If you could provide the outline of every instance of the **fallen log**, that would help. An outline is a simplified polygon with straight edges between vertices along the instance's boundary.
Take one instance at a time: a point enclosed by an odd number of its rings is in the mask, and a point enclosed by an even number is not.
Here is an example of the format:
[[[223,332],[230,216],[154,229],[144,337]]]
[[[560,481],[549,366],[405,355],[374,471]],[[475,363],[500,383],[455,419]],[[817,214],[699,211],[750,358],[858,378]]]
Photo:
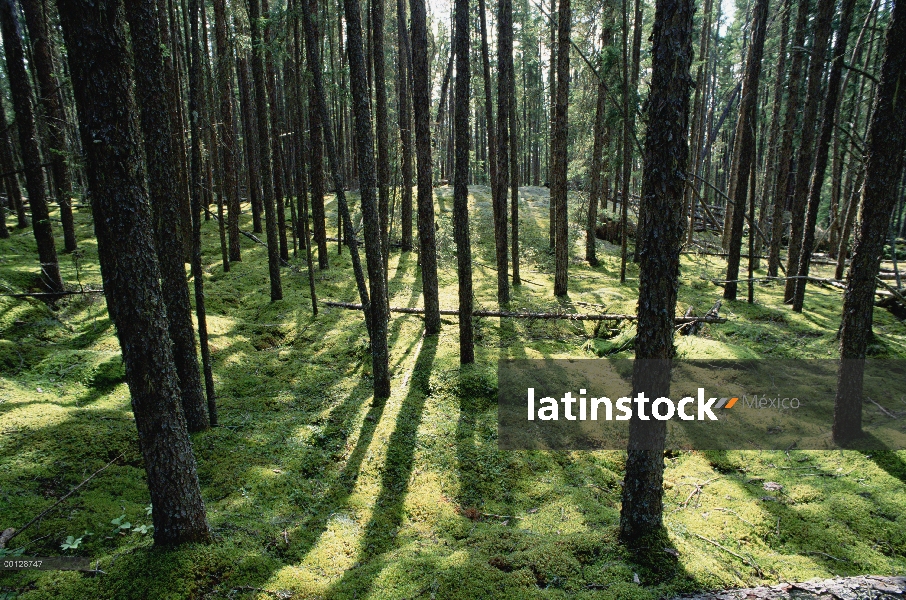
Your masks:
[[[37,298],[46,297],[58,297],[70,295],[91,294],[103,294],[104,290],[100,289],[100,290],[89,289],[87,290],[61,291],[62,292],[45,292],[23,293],[8,293],[0,294],[0,297],[23,298],[28,298],[33,297]]]
[[[472,317],[487,317],[541,319],[557,319],[581,321],[621,321],[625,320],[632,321],[637,320],[638,316],[623,314],[586,314],[554,313],[540,313],[486,310],[476,310],[472,312]],[[675,317],[674,322],[678,324],[702,322],[703,323],[726,323],[728,318],[720,317],[706,316],[704,317]],[[331,301],[324,301],[324,306],[356,310],[362,310],[362,304]],[[396,313],[422,315],[426,312],[422,308],[391,307],[389,312]],[[459,316],[459,310],[443,309],[439,311],[441,315],[450,316]]]

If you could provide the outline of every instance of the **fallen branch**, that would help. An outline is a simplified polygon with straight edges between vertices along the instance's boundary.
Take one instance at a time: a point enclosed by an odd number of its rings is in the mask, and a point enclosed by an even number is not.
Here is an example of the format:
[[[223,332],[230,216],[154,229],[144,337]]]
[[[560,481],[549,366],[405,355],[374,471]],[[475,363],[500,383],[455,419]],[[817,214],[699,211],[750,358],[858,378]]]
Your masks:
[[[81,488],[96,476],[105,470],[115,462],[124,456],[124,451],[88,477],[55,502],[54,504],[43,511],[27,523],[22,528],[15,530],[7,536],[8,528],[2,535],[6,538],[4,543],[7,543],[34,524],[59,505],[74,493]]]
[[[634,321],[639,317],[634,315],[618,314],[580,314],[558,313],[539,313],[481,310],[477,310],[472,313],[473,317],[523,318],[532,319],[557,319],[583,321],[621,321],[625,320]],[[677,324],[698,322],[711,323],[725,323],[728,318],[720,317],[675,317],[674,320]],[[355,310],[362,310],[361,304],[343,302],[325,301],[325,306]],[[391,307],[389,312],[396,313],[422,315],[426,312],[423,308]],[[443,310],[439,311],[441,315],[450,316],[459,316],[459,310]]]
[[[88,290],[62,291],[63,292],[47,292],[25,293],[18,293],[0,294],[0,297],[24,298],[35,297],[57,297],[69,295],[90,294],[104,294],[104,289],[96,290],[90,289]]]
[[[694,483],[690,484],[695,487],[689,494],[684,502],[682,503],[681,508],[686,508],[691,500],[694,496],[700,494],[705,486],[714,481],[714,478],[711,478],[700,484]]]
[[[835,557],[829,554],[823,552],[817,551],[808,551],[803,554],[810,555],[820,555],[831,559],[840,562],[848,562],[848,560]]]
[[[899,417],[888,411],[888,410],[868,396],[864,397],[873,404],[885,414],[893,419],[898,419]]]
[[[760,282],[777,282],[798,279],[805,279],[811,282],[836,288],[837,289],[845,289],[845,282],[839,280],[827,278],[820,278],[809,276],[787,276],[783,277],[776,277],[746,278],[731,280],[724,280],[710,279],[711,283],[719,286],[725,284],[733,282],[737,283]],[[703,276],[702,279],[708,279]]]
[[[879,277],[877,277],[877,282],[888,291],[895,297],[906,307],[906,299],[901,291],[885,282]]]
[[[759,578],[764,576],[763,572],[757,563],[750,559],[729,549],[715,541],[693,532],[694,536],[715,546],[733,556],[741,560],[746,564],[754,568]]]

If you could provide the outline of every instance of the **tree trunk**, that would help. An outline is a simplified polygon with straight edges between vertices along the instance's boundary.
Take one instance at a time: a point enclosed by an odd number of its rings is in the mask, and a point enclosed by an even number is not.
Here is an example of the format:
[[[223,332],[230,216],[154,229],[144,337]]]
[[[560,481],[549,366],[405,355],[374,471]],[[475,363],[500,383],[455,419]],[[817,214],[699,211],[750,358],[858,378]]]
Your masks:
[[[319,119],[323,126],[324,146],[327,152],[329,165],[333,176],[338,208],[338,217],[350,233],[353,231],[352,223],[345,195],[345,183],[337,149],[333,137],[324,87],[319,47],[311,12],[303,10],[302,15],[305,32],[307,56],[312,77],[312,91],[315,103],[314,109],[319,113]],[[358,251],[358,242],[355,235],[350,235],[347,240],[357,288],[364,311],[366,327],[371,336],[371,319],[369,295]]]
[[[231,69],[232,61],[232,52],[229,35],[225,0],[214,0],[215,36],[217,51],[217,70],[220,116],[220,134],[223,177],[221,183],[222,192],[225,197],[228,211],[229,253],[229,260],[233,262],[241,262],[241,255],[239,225],[240,201],[238,190],[238,169],[234,125]]]
[[[252,211],[254,233],[263,233],[261,216],[262,210],[260,167],[258,135],[257,133],[258,127],[254,97],[254,91],[249,80],[249,70],[248,59],[246,55],[241,55],[237,63],[237,81],[240,94],[240,98],[244,135],[243,141],[245,150],[248,176],[248,193]]]
[[[497,139],[493,113],[492,90],[489,54],[486,18],[485,0],[479,0],[479,18],[481,41],[481,52],[483,76],[485,118],[486,122],[488,144],[487,151],[487,160],[489,171],[489,179],[493,198],[497,191]]]
[[[787,87],[788,95],[783,127],[783,137],[778,161],[779,169],[773,192],[772,228],[768,266],[768,277],[776,277],[778,272],[783,231],[783,216],[794,174],[790,169],[793,156],[793,145],[797,119],[799,114],[799,103],[803,60],[807,57],[801,49],[805,47],[805,37],[809,14],[809,0],[799,0],[796,24],[792,44],[791,63]]]
[[[835,0],[818,0],[809,68],[806,101],[803,109],[801,137],[797,163],[797,173],[791,206],[791,229],[787,263],[787,274],[798,273],[807,199],[814,158],[814,143],[815,131],[818,127],[818,111],[823,93],[822,88],[825,58],[832,27]],[[797,279],[787,279],[784,297],[785,301],[793,300]]]
[[[430,119],[430,75],[428,61],[426,12],[424,0],[410,0],[413,100],[417,162],[417,191],[419,250],[419,258],[422,274],[422,286],[426,311],[425,324],[425,333],[431,335],[440,331],[439,299],[435,235]]]
[[[26,183],[32,215],[32,225],[41,266],[41,279],[48,292],[64,291],[58,263],[54,237],[46,201],[44,178],[31,98],[31,85],[25,67],[25,56],[18,28],[18,17],[13,0],[0,0],[0,24],[16,124],[18,132]]]
[[[310,144],[309,169],[312,216],[313,220],[313,235],[318,247],[318,262],[320,270],[329,268],[324,200],[325,188],[323,162],[324,134],[322,118],[317,109],[317,99],[313,88],[309,88],[309,108]],[[320,34],[318,0],[300,0],[308,3],[308,12],[311,18],[315,39],[320,41]],[[314,78],[314,69],[321,67],[313,64],[309,54],[308,63],[310,74]]]
[[[131,33],[133,51],[143,58],[135,63],[136,99],[140,112],[155,243],[161,278],[161,289],[166,309],[169,336],[173,344],[173,355],[180,387],[183,411],[190,433],[207,429],[210,424],[202,391],[188,287],[186,281],[180,209],[182,194],[179,186],[177,156],[167,104],[172,101],[162,67],[164,58],[160,41],[160,24],[155,3],[147,1],[128,2],[126,13]]]
[[[301,226],[298,227],[302,245],[306,253],[306,259],[310,298],[314,317],[318,315],[317,297],[314,276],[313,256],[309,220],[308,189],[306,168],[307,158],[310,154],[310,150],[305,132],[310,131],[307,126],[309,122],[305,110],[305,103],[306,99],[303,93],[302,78],[302,41],[299,31],[299,12],[294,10],[293,15],[294,62],[293,103],[295,114],[297,136],[294,138],[296,143],[296,163],[294,171],[296,179],[297,204]],[[302,2],[306,0],[294,0],[293,9],[296,2]]]
[[[733,203],[732,227],[730,239],[726,284],[723,297],[728,300],[736,300],[743,230],[749,187],[750,171],[755,168],[756,127],[759,78],[767,26],[768,0],[756,0],[752,18],[752,36],[749,46],[739,111],[736,145],[741,149],[733,177],[736,182]],[[755,236],[754,223],[750,223],[749,236]]]
[[[866,174],[862,200],[863,206],[859,237],[854,251],[844,299],[840,339],[841,359],[834,413],[833,438],[837,444],[844,445],[861,434],[862,385],[866,350],[872,328],[873,301],[883,246],[896,200],[896,190],[903,167],[903,148],[906,143],[906,97],[902,92],[906,83],[906,2],[896,1],[894,5],[886,37],[886,48],[876,100],[866,142]]]
[[[837,103],[840,96],[844,57],[846,53],[850,29],[852,25],[855,0],[843,0],[841,19],[833,53],[833,62],[828,82],[821,129],[816,150],[815,165],[812,173],[808,195],[808,205],[800,252],[798,275],[803,278],[808,276],[811,257],[815,240],[815,233],[821,196],[829,154],[830,145],[836,126]],[[793,300],[793,311],[802,312],[806,283],[805,279],[796,279]]]
[[[6,114],[2,100],[2,95],[0,95],[0,116],[2,120],[0,124],[0,169],[9,175],[4,178],[8,196],[11,206],[17,212],[17,228],[24,228],[29,226],[29,220],[25,210],[18,179],[13,155],[12,142],[9,136],[10,127],[6,124]]]
[[[555,235],[555,265],[554,292],[555,296],[565,296],[568,291],[568,267],[570,250],[568,231],[567,173],[568,163],[568,134],[569,68],[571,17],[571,0],[560,0],[558,14],[558,33],[557,96],[552,160],[554,161],[551,202],[555,204]]]
[[[509,261],[508,254],[509,242],[507,200],[510,181],[510,112],[512,108],[510,97],[511,81],[513,77],[513,41],[512,0],[499,0],[498,5],[497,32],[498,52],[497,69],[498,73],[497,94],[497,114],[496,127],[497,151],[496,187],[492,200],[497,273],[497,291],[498,303],[502,306],[509,304]]]
[[[641,242],[637,336],[635,344],[636,368],[633,375],[633,391],[646,391],[651,398],[666,395],[669,389],[669,362],[674,355],[673,339],[680,253],[684,227],[683,196],[685,182],[682,172],[687,163],[688,145],[687,137],[691,81],[693,0],[657,0],[653,31],[652,74],[648,105],[648,124],[645,146],[642,194],[648,204],[647,220]],[[630,436],[622,496],[620,539],[631,546],[658,533],[662,527],[663,479],[663,457],[666,429],[664,421],[641,421],[636,417],[630,423]],[[655,359],[667,368],[656,369],[646,377],[643,364],[639,359]]]
[[[72,187],[69,169],[65,157],[68,152],[66,140],[66,122],[58,80],[54,71],[53,54],[41,0],[21,0],[32,49],[31,58],[39,89],[39,100],[44,113],[45,125],[47,133],[47,154],[50,162],[55,195],[59,207],[64,239],[64,252],[72,252],[77,248],[71,203]]]
[[[260,0],[248,0],[249,14],[251,25],[252,65],[258,127],[258,144],[263,190],[262,196],[265,212],[265,224],[267,243],[271,302],[282,299],[282,288],[280,268],[280,253],[275,206],[275,191],[274,187],[275,173],[273,172],[268,92],[266,83],[265,50],[260,28],[261,12]]]
[[[375,126],[377,157],[377,180],[379,217],[385,279],[385,290],[387,285],[389,254],[389,226],[390,168],[389,158],[387,93],[385,67],[384,32],[384,0],[371,0],[371,21],[373,66],[374,74],[373,86],[374,90]]]
[[[552,254],[555,250],[556,230],[556,205],[553,199],[554,161],[554,147],[557,95],[557,52],[558,14],[556,0],[551,0],[550,13],[551,20],[550,43],[550,62],[548,74],[549,96],[549,132],[547,185],[550,191],[549,204],[549,247]]]
[[[454,115],[455,139],[454,192],[454,212],[453,216],[454,234],[457,250],[457,268],[459,296],[459,330],[460,364],[470,364],[474,362],[474,352],[472,315],[473,309],[472,260],[468,217],[469,128],[470,69],[469,56],[469,29],[468,0],[455,0],[455,32],[456,76]],[[482,46],[486,52],[486,39]],[[483,24],[484,16],[482,11],[481,18]]]
[[[412,112],[410,94],[411,79],[410,70],[411,59],[405,9],[405,0],[397,0],[398,50],[398,77],[397,88],[399,100],[398,116],[400,133],[401,153],[402,196],[401,201],[401,248],[405,253],[412,250],[412,190],[413,170],[412,147]]]
[[[204,278],[201,249],[202,196],[204,185],[203,179],[202,148],[203,126],[201,121],[204,111],[202,106],[203,82],[201,43],[199,28],[199,0],[189,0],[190,40],[189,97],[189,109],[191,132],[190,170],[191,202],[193,222],[192,253],[191,268],[193,280],[196,315],[197,319],[209,418],[211,426],[217,426],[216,402],[206,320],[206,312],[203,282]]]
[[[589,205],[587,217],[586,236],[586,259],[591,266],[596,266],[600,263],[596,257],[596,239],[595,228],[597,224],[597,212],[600,199],[603,167],[602,161],[604,148],[609,145],[609,129],[606,124],[607,96],[607,86],[604,70],[604,63],[600,60],[595,119],[593,137],[593,145],[589,186]],[[606,49],[612,42],[612,33],[609,24],[605,24],[602,34],[602,47]]]
[[[275,225],[279,247],[278,265],[289,260],[285,220],[285,196],[284,160],[281,137],[283,121],[280,98],[278,94],[275,63],[273,52],[275,44],[274,33],[272,29],[268,0],[261,0],[261,15],[264,22],[262,42],[265,46],[262,51],[263,55],[265,84],[270,125],[268,132],[271,149],[271,172],[275,212]],[[259,108],[261,108],[261,98],[259,98]]]
[[[784,0],[783,4],[777,68],[773,94],[773,99],[765,174],[762,187],[762,200],[758,220],[759,225],[762,231],[766,231],[765,222],[767,210],[767,199],[771,196],[776,195],[775,177],[780,136],[781,114],[783,103],[783,94],[786,87],[786,68],[789,24],[791,19],[792,5],[791,0]]]
[[[365,249],[371,300],[371,346],[375,398],[387,398],[390,394],[387,336],[388,306],[383,265],[383,251],[381,245],[381,225],[375,190],[376,181],[372,125],[359,4],[358,0],[344,0],[347,29],[347,47],[350,69],[350,85],[352,96],[360,180],[360,204],[363,220]]]
[[[59,0],[58,5],[76,100],[97,237],[99,260],[109,312],[118,332],[153,508],[154,541],[157,546],[210,540],[193,453],[179,397],[180,393],[167,327],[167,318],[159,281],[160,272],[155,254],[141,140],[132,90],[131,55],[119,2],[101,1],[90,5],[74,0]]]
[[[519,214],[518,199],[520,180],[519,113],[516,92],[516,86],[514,53],[510,52],[507,57],[509,74],[509,89],[508,98],[510,103],[508,132],[509,136],[509,183],[510,205],[509,209],[510,237],[511,277],[512,285],[521,285],[521,278],[519,268]],[[523,80],[525,68],[523,59]]]
[[[627,250],[628,240],[628,211],[630,188],[631,166],[632,153],[631,146],[631,140],[634,133],[634,106],[630,107],[630,80],[628,42],[629,35],[628,12],[628,0],[622,0],[622,84],[623,115],[620,146],[621,154],[620,172],[621,192],[621,251],[620,284],[625,283],[626,279]],[[642,236],[636,235],[636,252],[640,259],[641,247],[638,242]],[[639,208],[639,217],[643,216],[640,199]],[[641,228],[641,223],[637,223],[637,235]]]

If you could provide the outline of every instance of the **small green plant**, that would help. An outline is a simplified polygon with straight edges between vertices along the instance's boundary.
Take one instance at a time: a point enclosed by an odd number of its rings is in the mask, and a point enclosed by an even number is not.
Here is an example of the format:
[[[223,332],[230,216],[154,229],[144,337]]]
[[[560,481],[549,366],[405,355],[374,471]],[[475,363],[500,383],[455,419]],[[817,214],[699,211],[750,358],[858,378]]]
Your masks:
[[[153,525],[144,525],[144,524],[135,527],[132,529],[133,533],[144,535],[152,531],[153,529]]]
[[[153,509],[153,505],[149,503],[145,508],[145,512],[148,516],[152,515]]]
[[[68,550],[74,550],[78,548],[82,542],[83,537],[75,538],[71,535],[66,537],[66,539],[61,545],[61,549],[65,551]]]
[[[4,548],[0,548],[0,558],[9,557],[22,556],[24,552],[24,546],[19,548],[13,549]]]
[[[132,528],[132,524],[125,520],[126,516],[125,513],[119,517],[115,519],[111,520],[111,522],[115,527],[112,533],[115,534],[119,533],[120,534],[125,535],[126,532]]]

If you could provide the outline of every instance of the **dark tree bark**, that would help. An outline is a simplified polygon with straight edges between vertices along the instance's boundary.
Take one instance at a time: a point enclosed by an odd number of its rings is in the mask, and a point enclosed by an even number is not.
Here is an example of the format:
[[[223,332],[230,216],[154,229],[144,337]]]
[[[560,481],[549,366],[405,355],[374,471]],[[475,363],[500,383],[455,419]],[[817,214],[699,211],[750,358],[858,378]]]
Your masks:
[[[48,27],[40,0],[21,0],[32,49],[31,58],[39,89],[38,99],[43,110],[47,135],[46,148],[51,168],[54,191],[59,207],[64,238],[64,252],[73,252],[77,247],[71,202],[72,186],[69,169],[65,157],[67,152],[66,133],[66,121],[59,84],[54,70],[53,53],[48,33]]]
[[[158,12],[161,28],[160,35],[164,49],[164,70],[170,93],[168,105],[172,129],[174,154],[177,158],[177,171],[179,180],[180,224],[183,247],[185,251],[184,261],[189,262],[190,256],[192,228],[187,159],[186,136],[187,129],[184,112],[183,79],[185,63],[184,47],[178,34],[180,30],[173,0],[158,0]]]
[[[425,331],[428,335],[439,333],[440,327],[439,298],[435,235],[430,119],[430,77],[428,61],[426,12],[424,0],[410,0],[413,100],[417,162],[417,190],[419,254],[425,310]]]
[[[808,205],[800,252],[798,276],[807,278],[815,239],[815,234],[823,184],[828,161],[831,139],[835,131],[838,99],[840,95],[843,69],[843,62],[847,49],[849,33],[852,25],[855,0],[843,0],[841,17],[833,54],[833,61],[829,78],[823,113],[822,124],[817,146],[814,169],[812,173],[808,195]],[[795,283],[793,302],[793,311],[802,312],[807,279],[797,279]]]
[[[797,17],[792,44],[791,63],[787,87],[788,95],[783,127],[783,136],[778,160],[779,170],[773,192],[772,227],[768,267],[768,277],[777,277],[780,261],[780,255],[783,230],[783,215],[792,181],[795,176],[790,167],[793,156],[793,145],[797,119],[799,115],[799,104],[803,61],[806,57],[805,53],[799,50],[805,46],[805,38],[808,21],[810,0],[799,0]]]
[[[509,72],[514,75],[509,78],[510,89],[509,96],[511,105],[509,117],[510,159],[510,225],[511,229],[510,242],[512,269],[512,286],[521,285],[521,281],[519,265],[519,221],[518,198],[520,178],[519,162],[520,158],[520,153],[518,131],[518,111],[516,99],[515,80],[515,68],[513,62],[513,57],[511,53],[509,57],[510,65]]]
[[[365,249],[371,302],[371,345],[375,398],[387,398],[390,394],[387,336],[388,308],[381,241],[380,217],[375,194],[376,183],[374,145],[366,68],[363,46],[359,0],[344,0],[347,29],[347,47],[350,69],[350,83],[355,121],[356,145],[360,179],[360,204],[363,220]]]
[[[6,221],[6,209],[1,202],[0,205],[0,239],[8,239],[10,236]]]
[[[802,115],[802,126],[797,163],[797,171],[791,205],[791,228],[787,262],[787,273],[791,275],[798,272],[807,198],[812,168],[815,162],[814,149],[815,132],[818,127],[818,111],[823,93],[822,88],[825,58],[831,31],[835,4],[835,0],[818,0],[813,40],[810,50],[809,74],[806,99]],[[796,279],[787,279],[784,296],[785,301],[792,300],[795,291]]]
[[[635,107],[631,106],[631,81],[629,67],[628,40],[629,35],[628,14],[628,0],[623,0],[622,15],[623,34],[622,39],[622,50],[623,66],[622,70],[623,96],[623,116],[621,138],[621,165],[620,169],[621,193],[621,251],[620,284],[625,283],[626,279],[627,250],[628,240],[628,212],[630,189],[630,182],[632,167],[632,153],[631,142],[635,133],[634,120],[634,113]],[[641,237],[642,222],[638,222],[637,227],[636,254],[640,256],[641,249],[638,241]],[[639,216],[644,217],[643,203],[642,199],[639,204]]]
[[[222,192],[225,197],[228,211],[229,257],[230,262],[241,262],[241,254],[239,224],[240,202],[238,191],[238,170],[234,125],[232,83],[231,71],[232,67],[232,50],[230,42],[225,0],[214,0],[215,37],[217,52],[217,84],[219,97],[220,133],[223,178],[221,184]]]
[[[324,202],[325,182],[323,165],[324,129],[321,116],[316,108],[317,102],[313,88],[310,88],[309,104],[310,146],[309,167],[311,201],[313,224],[313,234],[318,247],[318,262],[320,270],[329,268]],[[318,5],[318,0],[301,0],[308,3],[308,13],[311,18],[315,39],[320,40],[321,31],[318,19],[319,12]],[[312,70],[317,67],[313,65],[309,54],[308,64],[311,76],[314,77]]]
[[[63,291],[63,285],[58,262],[53,231],[47,207],[41,156],[38,143],[34,113],[31,101],[31,85],[25,67],[25,56],[18,26],[18,20],[13,0],[0,0],[0,26],[6,58],[6,63],[26,182],[32,214],[32,225],[41,266],[42,281],[48,292]]]
[[[167,106],[171,99],[164,76],[158,12],[153,0],[135,1],[126,3],[126,14],[130,27],[133,52],[142,59],[136,61],[134,74],[147,169],[154,238],[161,279],[161,290],[166,309],[169,336],[173,344],[172,352],[180,387],[183,411],[190,432],[206,430],[210,424],[202,391],[189,293],[185,272],[180,209],[182,194],[178,179],[178,156],[174,151],[172,128]]]
[[[657,0],[653,30],[652,75],[648,105],[648,123],[645,145],[642,193],[649,207],[641,243],[637,336],[635,346],[636,368],[633,375],[633,391],[644,391],[652,398],[668,394],[669,386],[669,362],[674,356],[673,338],[679,269],[679,259],[684,227],[683,197],[685,182],[682,172],[687,163],[688,147],[687,134],[691,80],[693,0]],[[636,417],[630,423],[630,436],[622,496],[620,538],[624,543],[633,544],[660,531],[662,524],[663,482],[663,454],[666,432],[664,421],[641,421]],[[647,378],[641,359],[653,359],[664,368],[654,369]]]
[[[280,268],[280,250],[277,230],[278,226],[275,205],[275,189],[274,185],[275,175],[273,171],[268,91],[266,82],[265,51],[260,29],[261,9],[260,0],[248,0],[249,17],[251,24],[252,68],[258,123],[258,143],[263,191],[262,198],[264,204],[270,286],[271,302],[282,299],[282,286]]]
[[[554,160],[554,134],[556,118],[557,90],[556,78],[557,62],[557,56],[558,14],[556,0],[550,0],[551,4],[550,9],[551,24],[550,37],[550,62],[548,74],[549,94],[549,132],[547,185],[550,189],[549,212],[549,248],[552,254],[555,250],[556,230],[556,205],[553,200]]]
[[[237,62],[237,76],[244,134],[243,139],[245,151],[248,177],[248,191],[252,212],[254,233],[263,233],[261,214],[262,212],[261,183],[258,135],[258,127],[254,96],[254,92],[249,81],[249,68],[247,56],[241,55]]]
[[[571,0],[560,0],[558,11],[558,31],[557,92],[555,118],[553,133],[552,154],[553,163],[551,189],[551,202],[555,204],[555,263],[554,292],[555,296],[565,296],[568,291],[568,268],[569,258],[567,184],[568,150],[569,55],[571,22]]]
[[[120,2],[101,0],[92,4],[79,0],[61,0],[57,3],[68,54],[94,215],[100,263],[108,309],[117,329],[151,496],[155,545],[167,545],[211,539],[197,477],[195,461],[179,397],[180,392],[168,333],[166,311],[158,280],[160,273],[152,239],[151,214],[145,183],[144,160],[132,89],[131,54]]]
[[[840,338],[841,360],[835,404],[833,440],[843,446],[860,435],[862,430],[862,390],[864,361],[872,327],[873,301],[883,248],[897,196],[896,191],[903,168],[903,149],[906,142],[906,96],[902,93],[906,82],[906,2],[896,0],[886,36],[886,47],[876,99],[866,142],[866,173],[862,199],[862,220],[851,264],[844,300]]]
[[[299,16],[298,11],[291,10],[292,14],[294,48],[295,52],[293,73],[296,79],[292,82],[294,100],[293,104],[295,117],[297,135],[295,139],[296,149],[295,172],[298,210],[301,222],[299,232],[306,255],[310,297],[314,316],[318,315],[317,298],[314,276],[312,241],[309,226],[308,189],[306,167],[310,151],[306,135],[308,121],[305,109],[305,100],[302,84],[302,41],[299,31]],[[304,0],[295,0],[291,6],[294,10],[297,2],[304,2]]]
[[[275,35],[270,23],[271,22],[268,0],[261,0],[261,11],[264,21],[263,36],[262,41],[266,44],[264,52],[266,87],[269,111],[273,190],[276,210],[275,217],[279,249],[279,260],[283,263],[289,260],[285,215],[285,199],[286,195],[284,172],[284,160],[281,134],[283,127],[283,114],[277,83],[274,53]]]
[[[204,277],[202,262],[201,237],[203,178],[202,149],[203,126],[201,121],[204,110],[202,106],[203,84],[203,72],[200,35],[199,30],[199,0],[189,0],[188,7],[190,26],[189,111],[191,128],[190,185],[191,203],[193,222],[192,253],[191,268],[194,287],[195,304],[207,401],[208,415],[212,427],[217,425],[216,399],[214,386],[206,320],[206,311],[203,281]]]
[[[397,0],[398,50],[398,81],[397,85],[399,106],[398,113],[401,147],[401,173],[402,177],[401,218],[401,241],[402,251],[407,252],[412,250],[412,187],[413,183],[412,130],[412,111],[410,95],[411,80],[410,75],[411,58],[409,44],[409,36],[406,19],[405,6],[405,0]]]
[[[497,152],[496,187],[492,199],[497,272],[497,293],[499,305],[509,304],[508,225],[507,198],[510,182],[510,113],[512,106],[510,99],[511,82],[514,76],[512,67],[513,39],[512,0],[498,0],[497,34],[498,52],[497,69],[498,73],[496,138],[497,142]]]
[[[497,143],[496,130],[493,113],[493,93],[491,78],[486,18],[485,0],[478,0],[480,32],[481,40],[481,53],[484,91],[484,110],[486,123],[488,146],[487,151],[488,173],[492,196],[497,193]]]
[[[313,93],[315,102],[315,108],[323,125],[324,147],[327,152],[329,165],[333,176],[338,208],[338,215],[347,231],[353,232],[352,223],[345,195],[345,182],[339,159],[339,154],[333,138],[321,69],[321,61],[316,32],[311,13],[303,9],[302,14],[305,32],[307,59],[311,67]],[[366,326],[371,335],[371,317],[369,295],[358,251],[358,242],[355,235],[350,235],[347,240],[356,283],[364,313]]]
[[[599,67],[599,73],[595,119],[593,137],[593,145],[589,186],[589,205],[587,217],[586,236],[586,259],[591,266],[596,266],[600,263],[596,257],[596,239],[595,228],[597,224],[597,214],[601,193],[603,173],[603,151],[609,144],[609,130],[606,124],[607,96],[608,91],[604,73],[602,61]],[[606,23],[602,35],[602,48],[608,47],[612,41],[612,31]]]
[[[743,83],[737,128],[738,136],[736,143],[741,149],[734,176],[736,183],[733,199],[733,208],[726,283],[723,297],[728,300],[736,300],[743,230],[749,189],[750,172],[754,167],[756,140],[758,89],[762,58],[766,34],[769,0],[756,0],[752,16],[751,39],[749,43],[745,77]],[[755,236],[754,223],[750,223],[749,236]]]
[[[375,133],[376,137],[378,206],[385,279],[385,289],[389,257],[389,225],[390,170],[388,141],[388,110],[385,68],[384,29],[384,0],[371,0],[371,49],[373,57],[373,78],[375,117]]]
[[[6,122],[6,113],[0,96],[0,168],[2,172],[11,174],[4,178],[8,197],[12,207],[17,212],[17,228],[23,228],[28,227],[30,223],[25,210],[18,179],[15,174],[16,170],[12,147],[12,141],[9,136],[10,129]]]
[[[792,5],[792,0],[783,0],[782,15],[777,67],[774,87],[768,146],[768,154],[765,164],[765,173],[762,188],[762,198],[758,222],[763,233],[767,231],[765,224],[768,198],[776,196],[775,189],[775,178],[780,135],[781,115],[783,104],[783,95],[786,88],[786,68],[789,25],[791,19]]]
[[[633,154],[635,143],[635,117],[640,67],[640,60],[643,14],[641,0],[635,0],[634,5],[633,43],[632,45],[631,70],[629,82],[633,104],[630,114],[631,124],[629,129],[632,133],[629,146],[629,161],[628,174],[631,175],[632,171]],[[644,222],[644,211],[648,208],[640,200],[639,207],[639,216],[636,236],[639,237],[638,227]],[[633,253],[633,262],[638,263],[640,250],[637,243]],[[621,282],[625,282],[625,265],[621,258]],[[631,177],[627,176],[627,183],[631,182]]]
[[[469,52],[469,29],[468,0],[455,0],[455,32],[456,76],[454,113],[455,143],[454,200],[454,213],[453,217],[454,235],[457,248],[457,271],[459,287],[459,328],[460,364],[469,364],[474,362],[473,328],[472,323],[473,297],[470,236],[468,217],[469,126],[470,71]]]

